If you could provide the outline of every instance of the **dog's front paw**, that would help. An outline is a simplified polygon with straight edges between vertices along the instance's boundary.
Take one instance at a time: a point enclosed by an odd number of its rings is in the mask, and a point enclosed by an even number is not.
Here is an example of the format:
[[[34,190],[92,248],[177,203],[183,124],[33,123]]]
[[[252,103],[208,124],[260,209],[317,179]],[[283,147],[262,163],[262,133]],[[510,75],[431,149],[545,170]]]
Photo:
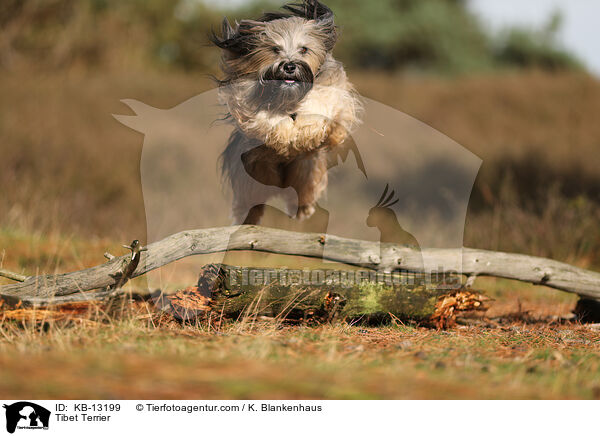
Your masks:
[[[315,207],[312,205],[303,205],[298,207],[298,211],[296,217],[299,221],[303,221],[308,219],[313,215],[315,211]]]
[[[319,115],[309,115],[299,114],[295,122],[295,125],[297,129],[297,136],[295,146],[298,150],[307,151],[312,151],[321,147],[329,130],[329,123],[327,119]]]
[[[266,135],[264,139],[266,145],[282,156],[288,155],[297,137],[297,130],[292,119],[290,117],[286,117],[275,124],[275,125]]]
[[[328,125],[327,136],[326,140],[324,141],[324,145],[328,147],[334,147],[341,144],[345,141],[348,136],[348,132],[346,128],[337,122],[333,121]]]

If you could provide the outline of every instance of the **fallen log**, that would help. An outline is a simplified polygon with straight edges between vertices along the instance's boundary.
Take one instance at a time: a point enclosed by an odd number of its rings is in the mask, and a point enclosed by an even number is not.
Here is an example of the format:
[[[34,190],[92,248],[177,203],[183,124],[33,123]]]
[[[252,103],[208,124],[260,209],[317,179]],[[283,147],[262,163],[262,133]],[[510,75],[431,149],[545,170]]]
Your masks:
[[[208,264],[202,268],[197,287],[188,288],[169,296],[159,296],[159,305],[181,320],[188,321],[203,317],[211,312],[230,319],[244,319],[262,316],[284,320],[328,322],[337,319],[356,321],[380,321],[384,319],[415,320],[445,327],[452,323],[459,312],[485,310],[485,296],[461,288],[456,276],[440,276],[435,282],[425,281],[421,275],[403,272],[377,273],[373,271],[321,270],[296,270],[284,268],[253,268],[214,264]]]
[[[343,317],[358,318],[363,316],[370,317],[390,313],[402,319],[427,319],[433,314],[438,297],[449,292],[449,285],[438,283],[428,286],[422,280],[414,284],[413,275],[398,273],[378,276],[348,271],[333,270],[305,271],[281,269],[246,268],[224,265],[221,269],[221,277],[214,282],[211,297],[215,311],[230,316],[237,316],[245,312],[273,317],[281,316],[287,317],[293,312],[305,318],[309,313],[316,313],[330,318],[338,314]],[[210,270],[214,265],[206,266],[198,283],[210,281]]]
[[[143,252],[139,252],[139,262],[134,271],[129,271],[132,260],[131,255],[111,258],[108,262],[88,269],[64,274],[27,277],[23,282],[0,286],[0,295],[38,302],[79,293],[83,296],[85,291],[96,290],[107,292],[122,284],[124,274],[129,278],[133,278],[188,256],[229,251],[253,251],[320,258],[324,257],[324,244],[328,245],[326,260],[377,270],[391,270],[399,268],[423,273],[423,259],[427,257],[446,271],[457,271],[469,277],[482,276],[502,277],[545,286],[577,294],[583,297],[600,300],[600,273],[582,269],[558,261],[526,255],[471,249],[445,249],[425,248],[420,251],[412,248],[398,245],[348,239],[331,235],[300,233],[255,226],[240,226],[184,231],[148,245]]]

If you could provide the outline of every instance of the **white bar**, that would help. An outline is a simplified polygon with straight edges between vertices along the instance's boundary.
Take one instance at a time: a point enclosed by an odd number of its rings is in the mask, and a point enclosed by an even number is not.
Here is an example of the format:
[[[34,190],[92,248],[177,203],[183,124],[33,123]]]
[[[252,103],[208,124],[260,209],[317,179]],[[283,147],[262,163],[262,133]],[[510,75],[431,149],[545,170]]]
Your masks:
[[[323,434],[400,435],[458,435],[462,436],[538,434],[550,435],[581,434],[587,429],[596,429],[598,403],[593,401],[334,401],[173,401],[169,400],[111,401],[36,401],[32,402],[51,411],[49,427],[42,435],[103,435],[112,434],[172,436],[178,432],[189,434],[203,434],[215,432],[225,435],[235,434],[252,435],[319,435]],[[41,434],[18,426],[14,435]],[[2,412],[1,425],[5,428],[6,418]],[[20,400],[1,402],[8,405]],[[24,419],[18,424],[29,425]]]

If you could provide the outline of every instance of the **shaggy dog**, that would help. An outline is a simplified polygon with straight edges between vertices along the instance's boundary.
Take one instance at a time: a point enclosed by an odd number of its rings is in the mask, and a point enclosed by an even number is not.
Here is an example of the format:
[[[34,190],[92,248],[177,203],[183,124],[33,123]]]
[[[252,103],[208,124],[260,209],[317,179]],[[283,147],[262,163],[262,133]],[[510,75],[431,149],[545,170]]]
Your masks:
[[[225,78],[219,81],[221,102],[227,107],[227,117],[235,126],[221,160],[223,175],[229,179],[233,192],[232,214],[236,224],[257,224],[263,214],[265,204],[274,191],[272,187],[296,189],[297,203],[288,200],[289,213],[301,220],[309,218],[314,212],[316,203],[327,186],[327,153],[342,144],[358,121],[361,106],[357,94],[348,80],[342,64],[333,58],[332,53],[337,37],[332,10],[316,0],[305,0],[301,3],[284,5],[282,12],[267,13],[257,20],[243,20],[233,26],[224,18],[221,35],[212,34],[211,41],[222,50],[222,68]],[[248,175],[259,183],[249,183]]]

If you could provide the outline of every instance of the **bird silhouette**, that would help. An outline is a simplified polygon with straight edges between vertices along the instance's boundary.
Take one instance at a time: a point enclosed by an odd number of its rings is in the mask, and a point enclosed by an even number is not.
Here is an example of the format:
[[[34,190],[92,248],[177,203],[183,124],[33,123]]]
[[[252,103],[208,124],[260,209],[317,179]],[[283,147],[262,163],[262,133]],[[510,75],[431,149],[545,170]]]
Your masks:
[[[392,190],[388,195],[389,187],[387,183],[384,191],[376,205],[370,209],[366,224],[370,227],[377,227],[381,234],[380,239],[380,243],[393,243],[412,246],[421,249],[415,237],[410,233],[403,229],[399,222],[396,214],[391,207],[399,202],[399,199],[394,199],[396,191]]]
[[[391,243],[413,247],[420,253],[420,247],[415,237],[410,233],[402,228],[394,211],[391,207],[399,202],[399,198],[395,198],[395,192],[393,189],[388,195],[389,187],[387,183],[384,191],[376,205],[370,209],[366,224],[370,227],[377,227],[380,232],[380,243]],[[412,283],[420,283],[424,280],[423,272],[423,261],[421,254],[420,261],[421,271],[410,275]],[[401,267],[394,270],[405,270]]]

